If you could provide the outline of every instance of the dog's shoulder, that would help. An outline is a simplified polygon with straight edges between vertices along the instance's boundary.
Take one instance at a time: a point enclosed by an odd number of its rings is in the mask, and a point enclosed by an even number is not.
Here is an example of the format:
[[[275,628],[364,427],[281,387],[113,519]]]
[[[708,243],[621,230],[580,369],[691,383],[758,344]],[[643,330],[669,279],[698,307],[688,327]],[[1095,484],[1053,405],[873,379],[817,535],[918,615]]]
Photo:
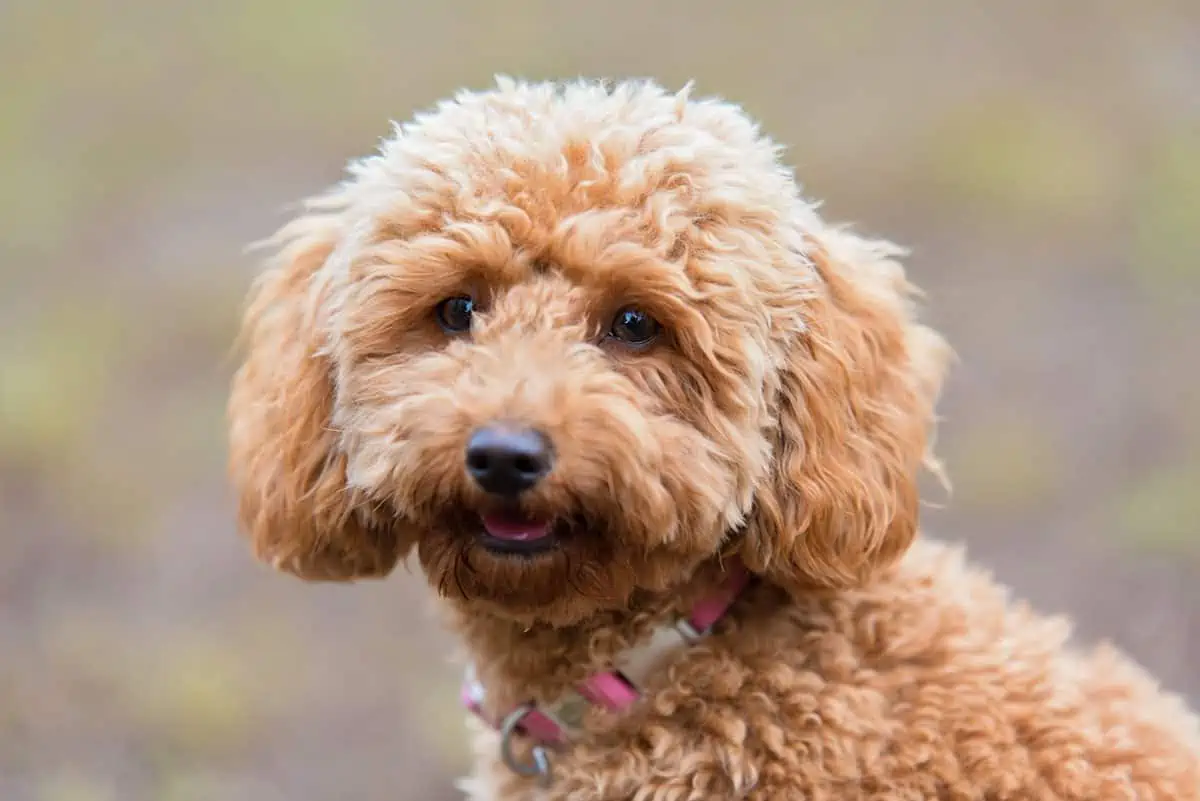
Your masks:
[[[1035,613],[984,570],[971,565],[961,547],[920,540],[903,561],[862,589],[788,597],[769,585],[752,589],[739,604],[727,627],[686,652],[651,687],[638,709],[603,726],[561,760],[551,798],[668,799],[701,791],[704,798],[839,798],[1050,797],[1062,799],[1200,799],[1200,727],[1179,701],[1161,692],[1144,671],[1110,648],[1089,655],[1072,645],[1068,621]]]

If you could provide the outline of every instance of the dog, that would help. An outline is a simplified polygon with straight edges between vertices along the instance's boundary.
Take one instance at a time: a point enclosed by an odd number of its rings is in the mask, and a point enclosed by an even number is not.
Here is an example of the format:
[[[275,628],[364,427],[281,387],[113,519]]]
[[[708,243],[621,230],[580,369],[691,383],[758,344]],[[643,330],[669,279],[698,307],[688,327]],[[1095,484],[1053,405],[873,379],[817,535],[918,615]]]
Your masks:
[[[242,327],[244,357],[230,390],[230,465],[242,525],[259,559],[311,582],[382,577],[413,552],[471,659],[462,695],[478,757],[462,788],[472,800],[583,799],[679,801],[683,799],[1188,801],[1200,798],[1200,723],[1184,703],[1115,649],[1077,650],[1064,621],[1037,615],[951,546],[918,535],[918,475],[939,467],[929,447],[949,346],[918,318],[899,248],[824,222],[781,161],[780,150],[737,105],[637,82],[526,83],[502,78],[488,91],[462,92],[404,125],[270,239],[271,260],[252,288]]]

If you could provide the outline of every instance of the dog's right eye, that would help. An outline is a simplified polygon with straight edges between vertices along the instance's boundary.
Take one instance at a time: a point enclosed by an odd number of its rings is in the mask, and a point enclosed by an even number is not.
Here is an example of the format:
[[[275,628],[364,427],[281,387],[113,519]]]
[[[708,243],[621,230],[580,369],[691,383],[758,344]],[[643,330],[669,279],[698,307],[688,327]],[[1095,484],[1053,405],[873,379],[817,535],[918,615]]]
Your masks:
[[[436,308],[436,316],[439,324],[447,333],[463,333],[470,330],[474,306],[473,300],[466,296],[456,296],[441,301]]]
[[[609,337],[634,348],[643,348],[652,343],[659,335],[661,328],[660,324],[652,317],[637,307],[629,306],[621,309],[617,314],[610,328]]]

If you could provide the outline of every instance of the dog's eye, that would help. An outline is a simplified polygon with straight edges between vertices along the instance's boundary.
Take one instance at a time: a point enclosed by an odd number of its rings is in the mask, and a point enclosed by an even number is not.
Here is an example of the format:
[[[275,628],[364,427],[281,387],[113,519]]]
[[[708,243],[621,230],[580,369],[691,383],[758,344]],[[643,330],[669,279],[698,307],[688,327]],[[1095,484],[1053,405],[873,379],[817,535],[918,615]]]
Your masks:
[[[444,300],[436,306],[436,315],[438,322],[447,333],[461,333],[469,331],[474,308],[473,300],[466,296],[456,296]]]
[[[636,307],[629,306],[623,308],[616,314],[609,332],[610,337],[625,344],[637,347],[645,346],[651,343],[658,335],[660,331],[660,325],[655,319]]]

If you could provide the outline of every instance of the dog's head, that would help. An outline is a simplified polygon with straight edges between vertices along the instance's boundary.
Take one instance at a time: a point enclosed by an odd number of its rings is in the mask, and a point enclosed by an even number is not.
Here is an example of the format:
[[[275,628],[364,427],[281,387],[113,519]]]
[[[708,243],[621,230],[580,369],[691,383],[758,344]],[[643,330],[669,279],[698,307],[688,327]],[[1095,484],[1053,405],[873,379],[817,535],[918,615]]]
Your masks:
[[[307,579],[346,579],[387,574],[412,548],[438,592],[516,619],[566,623],[626,603],[635,590],[667,590],[713,556],[737,552],[753,571],[790,586],[848,586],[903,553],[917,526],[917,473],[923,462],[946,351],[938,335],[912,321],[908,285],[891,249],[824,226],[778,160],[778,151],[735,106],[671,95],[650,84],[549,86],[502,83],[492,92],[462,95],[397,130],[378,155],[354,164],[346,181],[316,200],[275,238],[276,256],[253,290],[243,332],[249,353],[234,382],[231,404],[231,461],[242,521],[261,557]]]

